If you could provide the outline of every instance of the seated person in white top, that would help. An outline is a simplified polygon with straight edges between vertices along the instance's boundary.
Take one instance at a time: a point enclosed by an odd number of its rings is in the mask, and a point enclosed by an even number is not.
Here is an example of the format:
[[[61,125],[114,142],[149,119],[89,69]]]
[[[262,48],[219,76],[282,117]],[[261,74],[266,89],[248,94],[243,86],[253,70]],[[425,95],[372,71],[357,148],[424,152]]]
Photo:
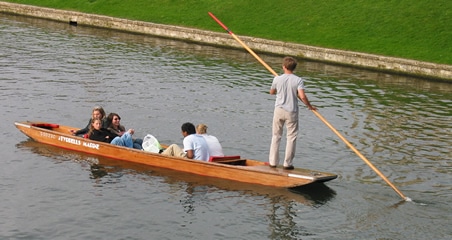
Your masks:
[[[209,135],[207,133],[207,125],[203,124],[200,124],[196,126],[196,130],[197,134],[203,136],[207,143],[209,150],[210,156],[224,156],[223,150],[221,145],[219,141],[215,136]]]
[[[201,136],[196,134],[195,126],[191,123],[185,123],[181,126],[182,134],[184,137],[183,143],[184,147],[183,151],[177,144],[172,144],[166,149],[161,153],[164,155],[184,157],[191,159],[207,161],[210,159],[209,150],[206,140]]]

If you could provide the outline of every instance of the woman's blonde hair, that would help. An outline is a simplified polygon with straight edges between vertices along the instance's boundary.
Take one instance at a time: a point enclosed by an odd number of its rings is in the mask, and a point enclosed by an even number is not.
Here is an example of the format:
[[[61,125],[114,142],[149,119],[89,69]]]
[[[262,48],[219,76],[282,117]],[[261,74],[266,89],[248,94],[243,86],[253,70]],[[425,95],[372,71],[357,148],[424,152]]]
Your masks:
[[[104,109],[102,108],[104,107],[98,106],[97,106],[93,108],[92,113],[96,112],[94,111],[99,111],[101,115],[102,115],[101,120],[105,118],[106,118],[106,113]]]
[[[207,125],[203,124],[200,124],[196,126],[196,130],[197,134],[206,134],[207,132]]]

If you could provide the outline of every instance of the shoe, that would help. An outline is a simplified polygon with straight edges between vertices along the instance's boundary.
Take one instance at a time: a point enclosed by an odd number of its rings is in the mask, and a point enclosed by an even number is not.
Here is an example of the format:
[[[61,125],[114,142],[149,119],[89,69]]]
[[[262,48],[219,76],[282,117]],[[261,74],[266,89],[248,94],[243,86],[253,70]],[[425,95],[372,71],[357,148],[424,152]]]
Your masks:
[[[287,170],[293,170],[294,168],[294,166],[292,165],[290,166],[285,167],[282,169]]]
[[[278,166],[274,165],[269,165],[271,169],[272,168],[276,168]]]

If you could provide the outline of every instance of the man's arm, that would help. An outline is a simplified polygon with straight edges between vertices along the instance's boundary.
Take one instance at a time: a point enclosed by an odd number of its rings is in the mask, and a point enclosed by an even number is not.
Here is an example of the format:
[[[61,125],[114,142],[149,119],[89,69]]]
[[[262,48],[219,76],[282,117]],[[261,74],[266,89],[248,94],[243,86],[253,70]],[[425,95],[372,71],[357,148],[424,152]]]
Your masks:
[[[193,159],[194,155],[194,151],[192,150],[187,150],[186,153],[186,157],[190,159]]]
[[[303,89],[298,89],[298,98],[307,106],[309,110],[317,110],[317,108],[311,105],[306,94],[305,93]]]

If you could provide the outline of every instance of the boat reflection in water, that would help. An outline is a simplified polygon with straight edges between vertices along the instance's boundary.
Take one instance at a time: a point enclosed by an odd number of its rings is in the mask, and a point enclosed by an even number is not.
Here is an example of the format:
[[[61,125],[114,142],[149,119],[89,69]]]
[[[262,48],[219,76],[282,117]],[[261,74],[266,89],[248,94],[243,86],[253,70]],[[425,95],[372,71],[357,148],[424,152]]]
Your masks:
[[[91,177],[95,182],[95,184],[106,184],[102,180],[108,176],[111,177],[107,180],[110,184],[111,178],[119,178],[125,174],[143,174],[153,178],[163,178],[166,183],[171,185],[184,187],[189,196],[199,191],[201,187],[209,191],[219,190],[236,191],[246,194],[265,196],[271,199],[278,199],[278,203],[283,200],[290,202],[295,201],[310,206],[319,206],[324,204],[330,200],[336,195],[335,191],[322,183],[317,183],[289,189],[264,186],[233,181],[187,173],[161,168],[112,159],[64,149],[37,142],[31,139],[16,144],[17,149],[27,149],[42,156],[48,157],[55,161],[74,161],[79,162],[83,165],[88,164],[91,172]]]

